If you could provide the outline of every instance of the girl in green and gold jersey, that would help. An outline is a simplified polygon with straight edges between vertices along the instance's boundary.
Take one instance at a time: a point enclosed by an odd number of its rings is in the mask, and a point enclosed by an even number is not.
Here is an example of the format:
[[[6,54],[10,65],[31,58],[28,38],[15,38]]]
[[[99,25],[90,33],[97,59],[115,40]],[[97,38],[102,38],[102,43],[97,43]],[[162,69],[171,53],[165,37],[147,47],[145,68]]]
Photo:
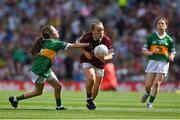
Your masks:
[[[141,101],[143,103],[147,100],[150,95],[150,97],[146,107],[151,108],[153,107],[153,103],[160,87],[160,85],[167,73],[169,68],[169,62],[173,62],[174,58],[176,52],[175,51],[174,42],[170,36],[166,33],[167,26],[168,24],[166,19],[161,17],[159,18],[158,18],[155,24],[156,26],[156,32],[151,34],[147,37],[147,40],[143,48],[143,54],[147,56],[148,56],[149,61],[147,67],[145,71],[146,72],[146,76],[145,79],[146,79],[145,83],[145,87],[146,93],[142,96]]]
[[[34,57],[35,55],[35,60],[32,67],[31,72],[31,78],[34,84],[35,84],[35,88],[33,91],[26,93],[22,94],[22,95],[17,97],[13,96],[14,97],[9,97],[9,100],[11,104],[14,108],[17,108],[18,104],[19,101],[24,99],[31,98],[35,96],[41,95],[43,91],[44,86],[44,82],[47,81],[54,89],[54,94],[56,101],[56,109],[59,110],[63,110],[65,109],[61,103],[61,91],[62,85],[61,85],[53,71],[52,72],[51,68],[53,64],[53,60],[56,54],[59,50],[65,50],[68,48],[78,48],[85,47],[89,46],[89,43],[81,43],[73,44],[61,41],[58,39],[59,37],[58,31],[53,26],[49,25],[47,25],[42,28],[40,37],[38,37],[32,46],[29,51]]]

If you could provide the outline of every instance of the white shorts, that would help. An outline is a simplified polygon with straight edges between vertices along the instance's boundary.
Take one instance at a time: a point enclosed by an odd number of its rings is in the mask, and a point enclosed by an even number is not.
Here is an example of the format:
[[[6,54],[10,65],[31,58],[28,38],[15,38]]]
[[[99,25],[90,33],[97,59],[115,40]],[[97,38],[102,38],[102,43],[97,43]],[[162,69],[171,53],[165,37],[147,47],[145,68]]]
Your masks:
[[[145,72],[150,73],[164,73],[165,75],[166,76],[168,72],[169,68],[169,62],[158,61],[154,60],[149,60],[147,67],[145,71]]]
[[[96,67],[89,63],[82,63],[82,67],[83,69],[88,68],[94,68],[96,73],[96,76],[101,77],[105,76],[104,75],[104,69],[101,69]]]
[[[46,78],[38,75],[31,71],[31,79],[33,83],[38,83],[42,84],[47,80],[53,80],[58,81],[58,78],[57,77],[51,69],[51,73],[50,76]]]

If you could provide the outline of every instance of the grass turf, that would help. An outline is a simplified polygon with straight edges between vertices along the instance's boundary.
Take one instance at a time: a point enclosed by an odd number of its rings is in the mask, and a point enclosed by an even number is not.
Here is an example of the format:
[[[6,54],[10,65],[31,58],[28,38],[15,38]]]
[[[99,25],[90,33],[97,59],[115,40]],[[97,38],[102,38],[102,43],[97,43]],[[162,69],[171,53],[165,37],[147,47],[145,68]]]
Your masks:
[[[8,97],[14,95],[20,95],[24,92],[12,91],[0,91],[0,119],[25,119],[29,118],[38,119],[54,119],[52,118],[59,119],[180,119],[180,94],[172,93],[160,93],[156,99],[153,109],[147,109],[145,104],[140,103],[140,98],[143,93],[131,93],[109,92],[100,92],[96,100],[97,108],[96,110],[92,111],[87,110],[85,106],[85,96],[84,92],[77,92],[63,91],[63,104],[68,110],[63,111],[59,111],[55,110],[55,101],[53,96],[53,92],[44,92],[42,96],[40,96],[25,100],[21,101],[17,109],[12,108],[8,101]]]

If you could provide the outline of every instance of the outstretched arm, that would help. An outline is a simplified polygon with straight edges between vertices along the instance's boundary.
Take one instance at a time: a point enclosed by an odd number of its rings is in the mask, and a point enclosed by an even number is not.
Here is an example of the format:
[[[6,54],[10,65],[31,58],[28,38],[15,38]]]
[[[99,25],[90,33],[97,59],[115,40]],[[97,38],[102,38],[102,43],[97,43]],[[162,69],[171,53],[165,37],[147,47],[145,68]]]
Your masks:
[[[79,48],[88,47],[89,45],[89,43],[69,43],[68,48]]]

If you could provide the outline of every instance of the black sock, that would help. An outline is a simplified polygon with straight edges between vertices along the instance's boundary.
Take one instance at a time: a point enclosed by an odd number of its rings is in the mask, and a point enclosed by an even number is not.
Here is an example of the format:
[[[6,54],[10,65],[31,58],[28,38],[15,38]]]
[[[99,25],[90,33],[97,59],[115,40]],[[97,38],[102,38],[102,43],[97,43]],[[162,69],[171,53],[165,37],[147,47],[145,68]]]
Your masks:
[[[24,94],[23,94],[20,96],[16,97],[17,101],[25,99]]]
[[[150,94],[150,91],[146,91],[147,94]]]
[[[87,93],[87,98],[91,98],[91,93]]]
[[[61,99],[56,99],[56,104],[57,106],[61,106]]]

